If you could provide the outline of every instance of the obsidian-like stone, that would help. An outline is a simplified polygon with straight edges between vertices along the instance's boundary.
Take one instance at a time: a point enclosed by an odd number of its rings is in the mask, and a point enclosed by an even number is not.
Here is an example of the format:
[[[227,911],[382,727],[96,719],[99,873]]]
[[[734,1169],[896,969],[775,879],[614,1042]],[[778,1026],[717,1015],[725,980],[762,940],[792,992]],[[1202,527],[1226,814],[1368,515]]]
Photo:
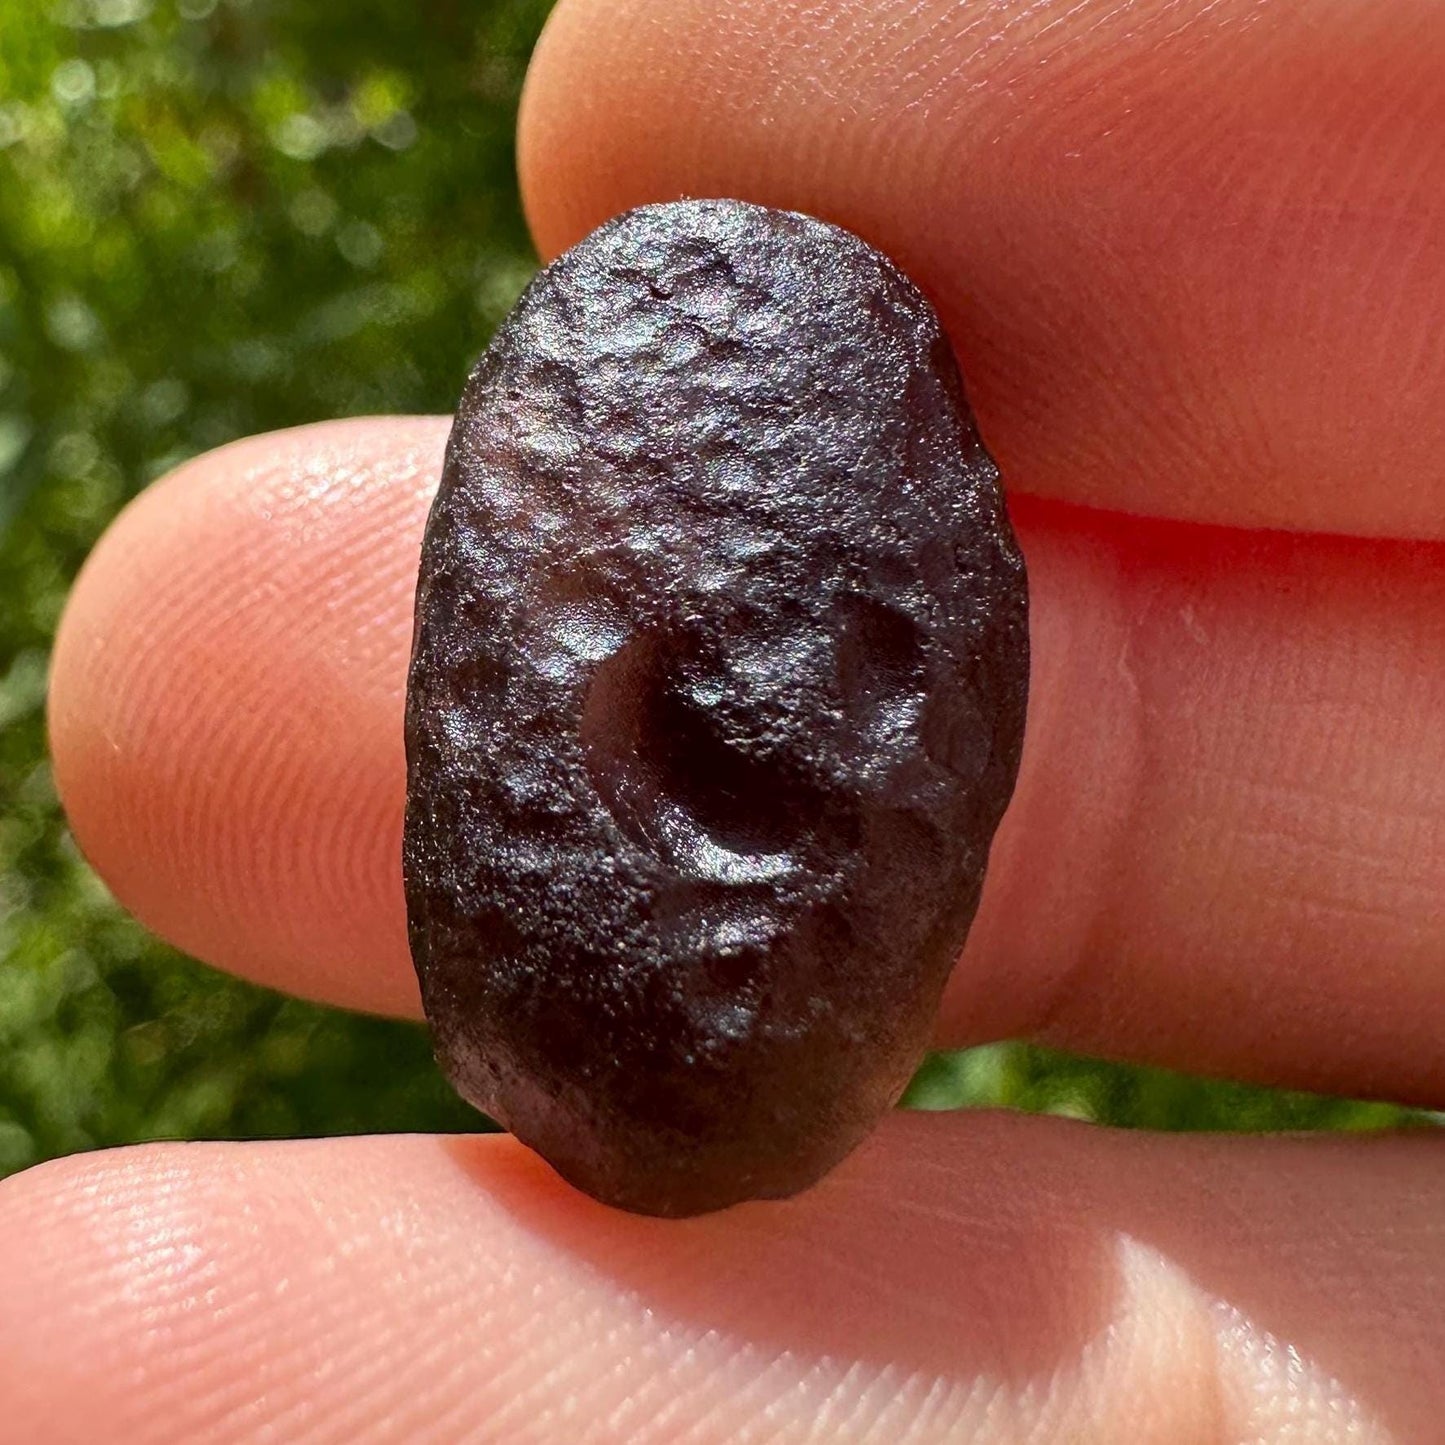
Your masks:
[[[595,1197],[638,1211],[679,1216],[802,1189],[837,1162],[896,1100],[927,1044],[940,993],[975,911],[991,838],[1013,788],[1023,732],[1028,673],[1025,577],[996,478],[962,397],[954,361],[931,306],[890,262],[853,235],[814,219],[727,200],[649,206],[610,221],[538,275],[468,379],[424,541],[406,719],[409,772],[404,861],[412,947],[440,1058],[455,1087]]]

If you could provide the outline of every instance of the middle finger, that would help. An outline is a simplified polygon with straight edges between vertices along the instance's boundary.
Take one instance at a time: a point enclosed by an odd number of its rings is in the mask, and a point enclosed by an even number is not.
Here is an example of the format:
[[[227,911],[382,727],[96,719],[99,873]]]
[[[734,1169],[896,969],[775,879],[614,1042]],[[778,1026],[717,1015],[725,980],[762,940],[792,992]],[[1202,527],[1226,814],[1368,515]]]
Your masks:
[[[1432,721],[1445,714],[1445,547],[1151,525],[1036,501],[1017,512],[1034,594],[1032,702],[1020,787],[997,844],[977,925],[945,1001],[942,1032],[949,1043],[1028,1033],[1118,1056],[1304,1086],[1433,1102],[1445,1095],[1445,736]],[[415,1012],[399,870],[404,775],[401,717],[418,545],[448,423],[441,419],[374,419],[257,438],[199,460],[143,496],[100,544],[76,589],[58,639],[50,701],[57,780],[81,845],[124,902],[161,934],[209,961],[286,989],[366,1008]]]

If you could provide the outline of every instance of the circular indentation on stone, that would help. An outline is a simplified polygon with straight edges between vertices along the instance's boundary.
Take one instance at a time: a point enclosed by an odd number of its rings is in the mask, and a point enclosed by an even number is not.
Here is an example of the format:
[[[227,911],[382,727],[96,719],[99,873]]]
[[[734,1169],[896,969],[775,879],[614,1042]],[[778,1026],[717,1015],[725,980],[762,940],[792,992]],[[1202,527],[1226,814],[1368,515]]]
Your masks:
[[[797,865],[797,852],[820,823],[824,801],[817,787],[757,740],[733,735],[724,718],[729,679],[700,665],[686,645],[652,634],[632,639],[594,669],[584,710],[580,739],[593,786],[624,835],[688,877],[738,883],[776,879]]]

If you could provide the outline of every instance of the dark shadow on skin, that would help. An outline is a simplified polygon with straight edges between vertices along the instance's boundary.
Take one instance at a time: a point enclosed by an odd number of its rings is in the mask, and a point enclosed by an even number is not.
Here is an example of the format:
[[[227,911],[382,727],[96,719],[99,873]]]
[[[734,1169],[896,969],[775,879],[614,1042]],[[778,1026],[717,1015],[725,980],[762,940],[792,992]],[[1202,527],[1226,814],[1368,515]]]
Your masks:
[[[1015,1389],[1065,1374],[1111,1322],[1120,1299],[1119,1244],[1126,1238],[1155,1251],[1200,1288],[1343,1386],[1368,1414],[1403,1441],[1435,1440],[1442,1403],[1437,1360],[1427,1346],[1445,1304],[1441,1273],[1420,1266],[1430,1255],[1422,1233],[1445,1254],[1445,1139],[1428,1134],[1365,1139],[1261,1138],[1220,1142],[1197,1136],[1129,1134],[1050,1119],[979,1113],[940,1124],[937,1116],[899,1115],[819,1187],[794,1201],[748,1205],[688,1222],[640,1218],[605,1208],[571,1189],[529,1152],[458,1138],[445,1144],[457,1163],[528,1231],[547,1237],[667,1320],[798,1359],[800,1371],[823,1359],[867,1362],[966,1384],[980,1375]],[[1373,1274],[1351,1263],[1347,1242],[1352,1229],[1400,1242],[1402,1263]],[[1439,1189],[1422,1198],[1421,1150],[1440,1162]],[[919,1297],[944,1301],[921,1332],[915,1328]]]

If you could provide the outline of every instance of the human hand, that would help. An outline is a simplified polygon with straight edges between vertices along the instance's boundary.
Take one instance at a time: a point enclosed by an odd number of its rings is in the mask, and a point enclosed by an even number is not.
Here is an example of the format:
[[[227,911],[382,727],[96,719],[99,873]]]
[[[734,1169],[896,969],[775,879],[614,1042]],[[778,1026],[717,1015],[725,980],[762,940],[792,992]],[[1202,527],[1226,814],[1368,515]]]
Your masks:
[[[734,195],[818,212],[890,251],[941,305],[987,437],[1002,460],[1032,578],[1034,678],[1023,774],[939,1028],[948,1044],[1021,1034],[1120,1057],[1438,1105],[1445,1096],[1445,602],[1445,30],[1429,0],[1265,7],[1250,0],[960,4],[940,0],[565,0],[539,52],[522,117],[522,176],[538,245],[550,256],[622,206],[684,193]],[[1056,1121],[972,1115],[900,1116],[807,1196],[678,1224],[597,1207],[504,1137],[148,1147],[44,1166],[0,1190],[0,1438],[29,1442],[684,1440],[1437,1441],[1445,1402],[1445,1157],[1439,1137],[1263,1140],[1130,1136]],[[311,996],[390,1012],[417,1012],[400,892],[401,705],[418,542],[448,423],[416,419],[343,422],[245,442],[192,464],[143,496],[105,538],[77,588],[57,648],[51,699],[56,773],[79,840],[124,902],[160,933],[218,965]]]

